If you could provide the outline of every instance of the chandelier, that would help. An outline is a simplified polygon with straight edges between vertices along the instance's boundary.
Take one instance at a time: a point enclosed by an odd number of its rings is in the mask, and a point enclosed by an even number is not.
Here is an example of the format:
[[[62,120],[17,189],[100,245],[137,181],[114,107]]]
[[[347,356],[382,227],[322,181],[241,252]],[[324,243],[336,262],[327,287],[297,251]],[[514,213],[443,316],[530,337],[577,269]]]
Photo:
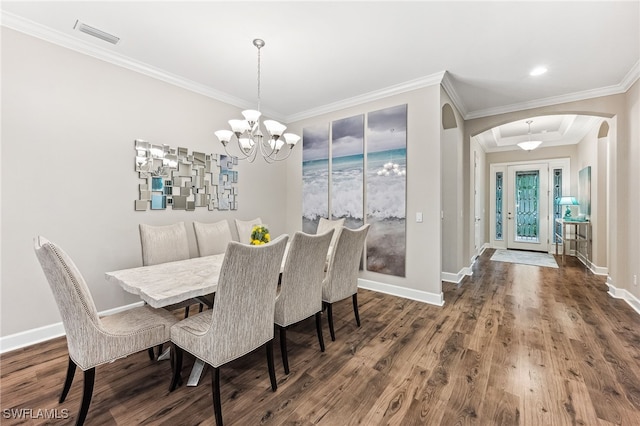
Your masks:
[[[529,120],[525,122],[528,124],[529,128],[528,134],[529,140],[524,142],[521,142],[517,144],[520,148],[524,150],[529,151],[536,149],[542,142],[543,141],[532,141],[531,138],[531,126],[532,120]]]
[[[255,160],[258,150],[268,164],[288,158],[293,148],[300,139],[298,135],[290,133],[283,133],[286,126],[274,120],[265,120],[263,124],[269,137],[265,138],[260,126],[260,104],[261,100],[260,93],[260,50],[266,43],[261,39],[254,39],[253,44],[257,49],[258,66],[257,73],[257,110],[246,110],[241,112],[245,119],[233,119],[228,121],[232,130],[217,130],[215,134],[224,147],[226,154],[231,155],[226,149],[234,134],[237,141],[240,153],[237,157],[242,160],[246,159],[251,163]],[[285,143],[288,148],[283,150]]]

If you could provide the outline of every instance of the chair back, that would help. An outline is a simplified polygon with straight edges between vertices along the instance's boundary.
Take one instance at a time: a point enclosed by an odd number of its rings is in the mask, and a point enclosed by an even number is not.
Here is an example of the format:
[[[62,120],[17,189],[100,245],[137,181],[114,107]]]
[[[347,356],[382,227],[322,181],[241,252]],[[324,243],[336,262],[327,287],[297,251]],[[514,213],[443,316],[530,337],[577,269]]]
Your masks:
[[[161,226],[155,226],[144,224],[139,225],[143,265],[147,266],[181,260],[189,259],[189,246],[186,228],[184,222],[179,222],[171,225]]]
[[[275,323],[284,327],[310,317],[322,309],[322,282],[324,278],[328,248],[334,233],[333,228],[321,235],[312,235],[296,231],[290,244],[281,279],[280,291],[276,300],[275,311]]]
[[[347,228],[342,228],[340,235],[332,252],[330,258],[326,276],[323,285],[323,300],[332,303],[351,296],[357,292],[357,283],[364,244],[369,228],[370,224],[367,224],[355,230]]]
[[[323,217],[320,217],[316,232],[316,234],[322,234],[326,233],[330,229],[335,229],[330,245],[330,251],[332,251],[343,227],[345,222],[345,218],[330,220]]]
[[[232,241],[228,244],[221,270],[212,313],[212,324],[199,343],[207,346],[200,353],[208,353],[209,357],[205,361],[216,367],[239,357],[263,345],[273,338],[274,329],[273,324],[275,300],[279,274],[288,237],[285,233],[266,245],[253,246]]]
[[[233,240],[227,220],[223,220],[213,223],[205,223],[194,221],[193,225],[200,257],[225,253],[228,243]]]
[[[255,225],[261,225],[262,221],[260,217],[252,220],[244,221],[236,219],[235,220],[236,229],[238,234],[238,242],[245,244],[250,244],[251,240],[251,233]]]
[[[95,305],[85,280],[71,258],[59,247],[41,236],[34,238],[34,250],[51,289],[61,316],[66,335],[69,355],[74,362],[83,369],[89,368],[90,357],[87,351],[90,350],[93,332],[102,328]]]

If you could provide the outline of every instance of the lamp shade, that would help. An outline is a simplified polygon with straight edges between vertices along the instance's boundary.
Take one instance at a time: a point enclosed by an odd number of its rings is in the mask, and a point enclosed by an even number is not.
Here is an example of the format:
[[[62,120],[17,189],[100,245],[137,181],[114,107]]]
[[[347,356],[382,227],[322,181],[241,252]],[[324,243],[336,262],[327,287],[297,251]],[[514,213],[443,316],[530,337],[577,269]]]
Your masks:
[[[521,142],[517,144],[520,148],[526,151],[530,151],[535,149],[543,142],[541,141],[524,141],[526,142]]]
[[[579,203],[575,197],[571,196],[564,196],[560,198],[559,205],[579,205]]]
[[[571,196],[565,196],[560,198],[560,200],[558,204],[562,206],[567,206],[564,216],[565,221],[566,220],[573,220],[572,216],[571,215],[571,208],[568,206],[575,205],[579,205],[579,203],[575,197]]]

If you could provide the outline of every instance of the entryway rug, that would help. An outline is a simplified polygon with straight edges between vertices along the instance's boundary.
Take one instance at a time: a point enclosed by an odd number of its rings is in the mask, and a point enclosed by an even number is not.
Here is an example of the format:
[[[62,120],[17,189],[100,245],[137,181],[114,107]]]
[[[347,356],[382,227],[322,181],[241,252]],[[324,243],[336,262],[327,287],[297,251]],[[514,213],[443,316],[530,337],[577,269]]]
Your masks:
[[[553,255],[547,253],[513,250],[497,249],[491,258],[491,260],[496,261],[531,265],[554,268],[559,268]]]

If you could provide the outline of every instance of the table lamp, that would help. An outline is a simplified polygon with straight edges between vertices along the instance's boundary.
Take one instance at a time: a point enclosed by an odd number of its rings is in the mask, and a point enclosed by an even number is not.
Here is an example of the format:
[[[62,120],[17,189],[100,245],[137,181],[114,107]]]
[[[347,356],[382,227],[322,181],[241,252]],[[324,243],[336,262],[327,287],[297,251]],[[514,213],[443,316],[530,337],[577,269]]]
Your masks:
[[[571,210],[570,206],[575,205],[579,205],[579,203],[575,197],[571,196],[562,196],[558,204],[562,206],[567,206],[565,211],[564,218],[566,220],[571,220],[573,219],[571,215]]]

